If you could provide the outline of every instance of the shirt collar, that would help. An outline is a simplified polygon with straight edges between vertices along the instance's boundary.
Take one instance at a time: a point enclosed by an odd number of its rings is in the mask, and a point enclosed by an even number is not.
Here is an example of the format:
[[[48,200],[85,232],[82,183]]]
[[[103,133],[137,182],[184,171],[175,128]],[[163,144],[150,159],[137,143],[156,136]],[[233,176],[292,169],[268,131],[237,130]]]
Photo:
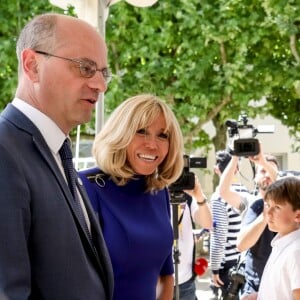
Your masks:
[[[64,141],[66,136],[53,120],[43,113],[37,109],[26,102],[18,98],[13,98],[12,104],[30,119],[34,124],[38,128],[50,149],[54,154],[57,154]]]
[[[285,247],[289,244],[295,240],[299,239],[300,237],[300,229],[296,229],[298,230],[293,231],[286,235],[282,236],[281,236],[278,234],[275,236],[271,242],[271,246],[274,247],[284,248]]]

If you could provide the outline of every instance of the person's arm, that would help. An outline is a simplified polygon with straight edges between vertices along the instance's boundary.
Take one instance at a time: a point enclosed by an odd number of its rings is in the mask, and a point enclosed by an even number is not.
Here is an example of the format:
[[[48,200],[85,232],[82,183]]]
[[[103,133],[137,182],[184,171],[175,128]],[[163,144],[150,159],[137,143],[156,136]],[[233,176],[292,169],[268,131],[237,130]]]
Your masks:
[[[211,201],[212,212],[214,223],[213,229],[211,230],[210,239],[210,256],[211,268],[213,275],[214,284],[218,286],[222,284],[219,280],[217,275],[219,274],[219,270],[221,266],[222,261],[224,257],[224,251],[227,237],[228,227],[228,218],[226,208],[224,202],[222,202],[220,198],[212,198]],[[214,194],[213,197],[217,197]]]
[[[241,252],[247,250],[253,246],[257,242],[265,228],[266,228],[267,223],[266,221],[263,213],[261,213],[252,223],[242,228],[237,238],[237,249]]]
[[[0,239],[1,243],[0,250],[0,300],[3,292],[8,300],[16,297],[19,299],[26,299],[31,292],[31,282],[30,255],[29,251],[30,247],[31,214],[31,195],[27,180],[24,175],[23,166],[16,157],[16,151],[12,151],[10,145],[5,144],[0,146],[0,155],[1,159],[0,174]]]
[[[156,299],[159,300],[171,300],[173,299],[174,283],[174,276],[172,275],[163,275],[165,276],[160,276],[158,281],[157,294]]]
[[[300,289],[296,289],[292,291],[293,299],[294,300],[300,300]]]
[[[245,201],[245,199],[243,202],[243,199],[240,194],[235,191],[231,190],[231,186],[235,173],[237,169],[239,158],[236,156],[232,156],[232,158],[226,167],[222,174],[220,178],[219,189],[220,196],[229,204],[240,211],[244,210],[245,206],[246,206]]]
[[[212,217],[211,213],[206,196],[203,192],[202,188],[197,176],[195,174],[195,186],[193,190],[187,190],[183,191],[185,192],[193,198],[193,202],[195,199],[197,203],[197,207],[196,210],[190,210],[193,212],[192,216],[195,223],[196,223],[202,227],[207,229],[211,229],[212,227]]]
[[[269,175],[272,182],[276,181],[278,175],[278,171],[274,165],[266,160],[265,156],[262,149],[262,145],[260,142],[259,148],[260,146],[260,151],[257,155],[248,157],[250,161],[254,162],[254,163],[259,165],[264,168]]]

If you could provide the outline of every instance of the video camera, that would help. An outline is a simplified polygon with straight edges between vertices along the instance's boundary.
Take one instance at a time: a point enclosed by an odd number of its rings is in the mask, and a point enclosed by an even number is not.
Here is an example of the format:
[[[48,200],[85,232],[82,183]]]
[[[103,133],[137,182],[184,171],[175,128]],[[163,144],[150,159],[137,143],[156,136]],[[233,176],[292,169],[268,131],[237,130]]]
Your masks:
[[[233,149],[230,150],[230,154],[238,156],[248,157],[249,156],[254,156],[258,154],[260,150],[259,143],[258,139],[254,138],[258,133],[274,133],[274,126],[264,125],[256,128],[252,125],[248,124],[248,119],[247,114],[241,114],[239,117],[238,122],[234,120],[226,120],[225,124],[228,128],[228,136],[233,139]]]
[[[245,283],[245,267],[244,263],[241,263],[236,266],[232,267],[229,271],[229,276],[230,282],[227,290],[225,295],[223,296],[222,300],[238,300],[239,298],[239,293]]]
[[[185,202],[185,196],[183,190],[190,190],[194,189],[195,185],[195,174],[192,172],[190,172],[190,168],[206,168],[207,166],[207,161],[206,157],[190,157],[187,155],[183,155],[184,161],[184,165],[183,170],[180,176],[177,180],[168,187],[171,197],[171,203],[180,203]]]

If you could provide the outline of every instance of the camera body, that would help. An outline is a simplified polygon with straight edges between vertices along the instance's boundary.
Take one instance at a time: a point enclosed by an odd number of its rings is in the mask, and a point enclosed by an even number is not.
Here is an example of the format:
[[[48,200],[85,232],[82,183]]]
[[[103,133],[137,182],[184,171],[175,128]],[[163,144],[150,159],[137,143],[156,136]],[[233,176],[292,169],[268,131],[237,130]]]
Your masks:
[[[187,155],[183,155],[184,161],[184,165],[183,170],[179,178],[173,183],[168,187],[171,195],[171,202],[173,201],[181,203],[181,202],[185,202],[185,199],[183,190],[190,190],[194,189],[195,185],[195,174],[189,170],[191,169],[189,168],[206,168],[207,166],[207,159],[204,157],[190,157]]]
[[[239,293],[242,287],[244,286],[245,282],[245,267],[243,263],[241,263],[236,266],[232,267],[229,271],[230,284],[224,297],[223,296],[223,300],[238,300],[239,298]]]
[[[233,141],[233,148],[231,151],[231,155],[241,156],[245,157],[257,155],[260,151],[259,141],[254,137],[259,133],[273,133],[274,131],[273,127],[261,126],[262,130],[259,129],[248,123],[248,119],[247,114],[240,114],[238,121],[232,120],[228,120],[224,123],[228,128],[228,135]]]

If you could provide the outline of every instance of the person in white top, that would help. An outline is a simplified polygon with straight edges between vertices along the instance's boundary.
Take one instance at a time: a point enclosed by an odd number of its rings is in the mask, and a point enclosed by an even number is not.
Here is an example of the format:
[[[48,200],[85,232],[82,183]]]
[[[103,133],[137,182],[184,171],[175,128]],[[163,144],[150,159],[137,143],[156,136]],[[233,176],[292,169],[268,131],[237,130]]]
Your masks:
[[[271,184],[267,190],[264,198],[265,202],[265,212],[269,229],[277,233],[271,243],[272,251],[264,270],[258,293],[252,293],[243,299],[250,300],[300,300],[300,266],[299,262],[300,252],[300,177],[289,176],[278,180]]]
[[[179,237],[178,244],[180,256],[179,257],[178,273],[179,295],[179,300],[194,300],[196,291],[195,278],[193,271],[194,263],[194,256],[193,254],[195,245],[193,231],[193,226],[192,221],[206,229],[211,229],[212,225],[212,216],[210,211],[209,204],[204,194],[200,183],[197,176],[195,174],[195,186],[193,190],[185,190],[184,192],[192,198],[189,206],[188,201],[184,203],[180,204],[180,209],[178,231]],[[174,299],[176,294],[174,289]]]

